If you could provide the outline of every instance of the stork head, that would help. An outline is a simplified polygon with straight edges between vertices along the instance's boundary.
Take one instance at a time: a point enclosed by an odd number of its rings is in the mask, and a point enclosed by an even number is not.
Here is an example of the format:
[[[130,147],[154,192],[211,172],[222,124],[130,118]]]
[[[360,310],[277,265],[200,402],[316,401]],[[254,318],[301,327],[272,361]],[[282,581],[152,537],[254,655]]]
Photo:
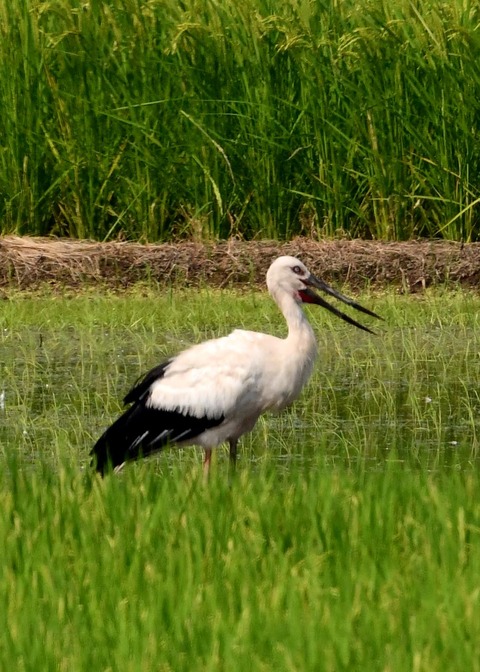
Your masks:
[[[312,288],[317,288],[359,311],[379,319],[383,319],[381,317],[331,287],[322,280],[312,275],[304,264],[296,258],[291,256],[281,256],[272,263],[267,273],[266,279],[268,290],[277,301],[280,294],[288,294],[298,303],[309,303],[319,305],[325,308],[348,323],[373,334],[371,330],[331,305]]]

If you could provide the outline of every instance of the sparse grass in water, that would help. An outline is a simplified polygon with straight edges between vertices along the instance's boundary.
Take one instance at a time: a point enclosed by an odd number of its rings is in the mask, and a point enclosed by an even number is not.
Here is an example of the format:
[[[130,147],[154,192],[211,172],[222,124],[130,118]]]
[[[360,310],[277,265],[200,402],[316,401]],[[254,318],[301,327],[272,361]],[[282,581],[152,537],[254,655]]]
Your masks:
[[[229,485],[226,454],[219,449],[211,481],[205,488],[201,476],[201,454],[192,449],[166,451],[158,458],[127,467],[121,475],[100,481],[89,472],[87,454],[95,438],[119,411],[119,399],[139,373],[177,349],[240,325],[283,334],[281,318],[267,296],[204,291],[158,296],[146,289],[123,296],[82,295],[70,298],[12,295],[3,305],[0,327],[2,360],[0,383],[6,406],[1,409],[2,485],[0,492],[0,604],[0,665],[2,669],[127,670],[411,670],[480,669],[479,619],[480,519],[478,460],[479,298],[472,294],[436,293],[418,299],[391,295],[361,297],[387,319],[376,338],[356,331],[313,308],[309,312],[319,337],[321,355],[314,378],[298,403],[284,415],[266,417],[242,444],[237,478]]]
[[[457,0],[447,3],[439,0],[345,1],[272,3],[268,0],[160,2],[112,0],[108,2],[0,0],[0,59],[0,138],[0,219],[3,231],[36,234],[52,233],[106,239],[120,235],[153,241],[178,236],[217,238],[231,235],[289,237],[295,234],[369,236],[379,239],[407,239],[417,236],[436,236],[465,241],[478,238],[479,210],[480,16],[478,4]]]

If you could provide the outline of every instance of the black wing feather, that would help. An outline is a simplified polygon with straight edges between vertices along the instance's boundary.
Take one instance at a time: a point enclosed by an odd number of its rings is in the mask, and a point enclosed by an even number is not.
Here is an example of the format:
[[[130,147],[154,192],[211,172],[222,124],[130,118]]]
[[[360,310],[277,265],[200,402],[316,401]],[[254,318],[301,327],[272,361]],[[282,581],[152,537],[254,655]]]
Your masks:
[[[153,368],[137,380],[134,386],[127,394],[122,401],[126,404],[138,401],[148,392],[151,386],[155,381],[164,377],[166,368],[174,360],[171,358]]]

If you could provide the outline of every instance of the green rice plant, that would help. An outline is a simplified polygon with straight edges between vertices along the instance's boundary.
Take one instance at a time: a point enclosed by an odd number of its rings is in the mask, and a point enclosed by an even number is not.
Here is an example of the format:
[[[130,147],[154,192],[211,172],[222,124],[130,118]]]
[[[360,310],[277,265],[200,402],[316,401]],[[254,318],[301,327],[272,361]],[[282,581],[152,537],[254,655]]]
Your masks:
[[[479,139],[480,39],[478,6],[467,2],[384,0],[326,2],[250,0],[242,3],[195,0],[178,3],[155,0],[112,0],[102,3],[73,0],[1,0],[0,5],[0,107],[0,218],[2,231],[108,239],[122,237],[154,241],[176,237],[221,238],[230,236],[287,238],[298,234],[403,239],[427,235],[467,241],[477,239],[479,203]]]
[[[206,488],[196,474],[178,466],[160,474],[146,464],[131,469],[120,478],[90,484],[74,467],[65,465],[56,471],[44,466],[28,471],[12,464],[2,483],[0,535],[3,550],[0,582],[2,665],[26,670],[63,669],[189,670],[193,661],[203,669],[321,670],[350,669],[443,670],[446,665],[478,670],[478,588],[479,554],[477,472],[404,472],[393,464],[379,473],[337,468],[289,469],[287,474],[266,467],[242,476],[230,486],[219,474]]]
[[[473,293],[435,291],[416,298],[387,293],[360,298],[386,318],[376,336],[360,333],[322,311],[308,310],[319,341],[319,359],[312,381],[296,404],[280,416],[265,416],[243,441],[236,478],[227,478],[228,454],[219,448],[208,484],[202,481],[201,452],[192,448],[166,450],[158,457],[128,466],[120,474],[101,480],[90,470],[88,453],[94,440],[120,410],[119,400],[139,373],[180,348],[240,326],[283,335],[285,328],[275,306],[265,295],[207,290],[161,293],[143,286],[119,296],[89,292],[68,296],[9,292],[0,317],[0,484],[0,668],[28,670],[192,670],[192,666],[207,670],[411,670],[480,669],[479,621],[480,521],[478,462],[479,298]]]

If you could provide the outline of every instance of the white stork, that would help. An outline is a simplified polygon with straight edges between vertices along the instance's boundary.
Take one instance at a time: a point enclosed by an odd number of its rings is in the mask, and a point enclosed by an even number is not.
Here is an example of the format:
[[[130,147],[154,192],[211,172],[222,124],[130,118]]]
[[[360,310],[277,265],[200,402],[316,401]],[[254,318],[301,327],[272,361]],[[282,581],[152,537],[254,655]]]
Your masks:
[[[119,469],[125,463],[161,450],[166,445],[198,445],[205,450],[204,471],[208,474],[213,448],[224,442],[229,442],[231,465],[235,465],[238,439],[244,434],[252,430],[260,415],[266,411],[283,409],[295,400],[311,375],[317,351],[315,335],[302,309],[302,302],[320,305],[352,325],[369,332],[373,332],[328,303],[311,288],[317,288],[362,312],[380,319],[378,315],[345,296],[311,274],[302,262],[292,256],[281,256],[271,264],[266,277],[268,290],[284,315],[289,332],[285,339],[266,334],[236,329],[228,336],[206,341],[187,349],[151,370],[137,382],[123,400],[130,407],[104,432],[91,451],[96,470],[103,475],[110,469]]]

